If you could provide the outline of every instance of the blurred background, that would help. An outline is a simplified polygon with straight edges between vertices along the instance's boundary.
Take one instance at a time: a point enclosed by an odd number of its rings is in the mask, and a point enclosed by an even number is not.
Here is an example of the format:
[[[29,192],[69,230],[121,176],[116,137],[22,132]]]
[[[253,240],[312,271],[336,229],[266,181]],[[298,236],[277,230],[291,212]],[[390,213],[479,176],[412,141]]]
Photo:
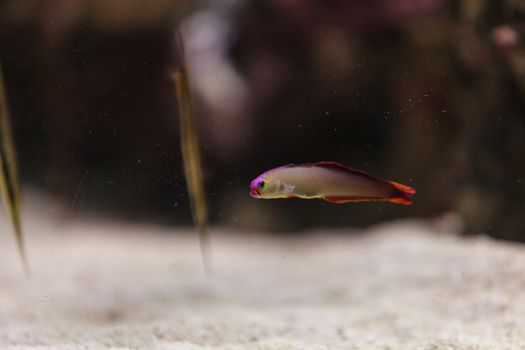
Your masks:
[[[175,31],[180,28],[185,39],[201,136],[205,176],[212,223],[243,229],[295,232],[312,227],[364,226],[401,217],[431,217],[451,212],[459,214],[466,234],[483,232],[501,238],[525,241],[525,217],[522,206],[525,195],[525,42],[525,1],[513,0],[332,0],[322,1],[272,0],[263,1],[231,0],[190,1],[178,0],[0,0],[0,50],[25,188],[35,188],[61,202],[65,214],[83,211],[130,220],[148,220],[173,225],[190,225],[191,219],[179,145],[177,101],[170,73],[176,66]],[[333,160],[417,188],[414,205],[408,207],[382,203],[335,205],[320,201],[290,200],[272,201],[254,200],[248,196],[248,183],[262,172],[283,164]]]

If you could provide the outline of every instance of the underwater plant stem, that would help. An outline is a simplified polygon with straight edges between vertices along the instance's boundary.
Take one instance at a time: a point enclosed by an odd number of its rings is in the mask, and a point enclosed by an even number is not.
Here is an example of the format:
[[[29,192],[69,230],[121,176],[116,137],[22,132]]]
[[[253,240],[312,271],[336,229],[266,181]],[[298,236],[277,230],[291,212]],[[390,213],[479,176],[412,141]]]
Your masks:
[[[5,88],[2,71],[1,62],[0,63],[0,158],[0,191],[13,228],[19,253],[26,275],[29,275],[29,266],[25,251],[25,248],[21,223],[21,203],[20,186],[18,174],[17,159],[12,132]]]
[[[199,141],[196,122],[192,104],[192,100],[187,69],[185,59],[184,45],[182,37],[178,30],[176,34],[178,43],[179,61],[179,68],[172,73],[172,78],[175,82],[177,98],[179,107],[180,135],[181,148],[184,166],[185,177],[188,190],[192,215],[198,231],[202,259],[205,271],[208,275],[211,270],[211,254],[207,223],[208,219],[207,203],[205,194],[203,176],[201,156],[199,148]]]

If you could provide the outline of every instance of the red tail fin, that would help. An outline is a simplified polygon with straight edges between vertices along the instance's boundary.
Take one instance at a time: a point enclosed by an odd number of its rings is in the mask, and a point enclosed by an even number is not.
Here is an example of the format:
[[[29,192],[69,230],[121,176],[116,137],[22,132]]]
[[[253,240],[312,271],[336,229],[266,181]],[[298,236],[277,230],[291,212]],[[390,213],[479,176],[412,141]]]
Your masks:
[[[388,182],[395,188],[396,192],[396,195],[392,198],[389,199],[390,202],[398,204],[411,205],[412,203],[411,198],[416,192],[414,188],[394,182]]]

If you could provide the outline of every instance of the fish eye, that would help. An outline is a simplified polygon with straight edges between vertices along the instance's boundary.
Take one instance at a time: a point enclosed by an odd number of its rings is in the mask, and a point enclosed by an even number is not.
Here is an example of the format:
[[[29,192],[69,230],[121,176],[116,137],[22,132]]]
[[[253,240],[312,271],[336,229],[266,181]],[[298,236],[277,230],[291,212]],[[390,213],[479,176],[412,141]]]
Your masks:
[[[259,189],[264,189],[265,185],[265,181],[260,181],[257,186]]]

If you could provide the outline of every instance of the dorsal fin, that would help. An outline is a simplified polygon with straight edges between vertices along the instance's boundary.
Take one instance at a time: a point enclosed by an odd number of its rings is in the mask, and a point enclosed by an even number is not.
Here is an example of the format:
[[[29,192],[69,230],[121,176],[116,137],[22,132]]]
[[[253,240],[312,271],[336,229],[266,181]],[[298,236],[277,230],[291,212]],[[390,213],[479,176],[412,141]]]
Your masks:
[[[291,167],[295,167],[296,165],[292,163],[285,165],[274,168],[267,171],[260,175],[261,176],[267,176],[272,173],[276,171],[277,170]]]
[[[291,163],[286,165],[280,166],[278,167],[270,170],[265,173],[269,173],[279,169],[282,169],[291,167],[295,167],[298,165]]]
[[[337,162],[329,161],[321,161],[323,162],[309,163],[298,165],[301,166],[314,167],[314,166],[318,167],[322,167],[335,170],[342,171],[352,174],[356,174],[368,177],[372,179],[377,180],[384,181],[368,173],[363,171],[350,168],[344,165]]]

